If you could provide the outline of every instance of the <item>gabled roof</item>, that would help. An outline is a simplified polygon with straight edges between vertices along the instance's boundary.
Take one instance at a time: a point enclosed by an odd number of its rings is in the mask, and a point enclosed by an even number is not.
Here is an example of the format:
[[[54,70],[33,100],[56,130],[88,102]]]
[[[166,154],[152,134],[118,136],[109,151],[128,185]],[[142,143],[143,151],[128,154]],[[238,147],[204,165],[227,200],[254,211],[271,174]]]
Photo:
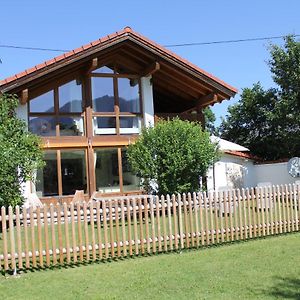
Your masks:
[[[219,93],[220,98],[214,100],[211,102],[220,102],[225,99],[228,99],[237,93],[237,89],[229,85],[223,81],[170,51],[136,32],[129,27],[126,27],[122,30],[114,33],[73,50],[37,65],[24,71],[7,78],[0,81],[0,92],[9,92],[19,90],[24,86],[36,79],[66,66],[77,62],[81,60],[96,57],[97,53],[121,43],[130,41],[137,46],[141,47],[158,59],[162,59],[174,67],[181,69],[200,83],[209,86],[211,90]]]

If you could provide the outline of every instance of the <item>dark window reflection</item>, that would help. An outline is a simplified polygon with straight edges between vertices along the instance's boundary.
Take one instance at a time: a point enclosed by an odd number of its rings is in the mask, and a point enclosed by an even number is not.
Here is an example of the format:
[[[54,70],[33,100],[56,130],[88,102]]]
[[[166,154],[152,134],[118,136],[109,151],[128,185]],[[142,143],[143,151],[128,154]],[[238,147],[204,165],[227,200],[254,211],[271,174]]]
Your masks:
[[[113,78],[104,78],[92,77],[92,92],[93,106],[93,110],[96,112],[114,112],[114,95],[113,82]]]
[[[66,116],[64,117],[60,117],[58,121],[59,123],[60,131],[60,135],[63,136],[82,136],[84,135],[83,118],[81,117],[70,116]]]
[[[55,112],[54,111],[54,91],[52,90],[50,91],[30,100],[29,106],[30,110],[30,112],[39,113]]]
[[[62,112],[82,112],[82,92],[81,85],[80,81],[76,80],[73,80],[59,87],[59,111]]]
[[[45,116],[46,117],[42,116],[43,117],[30,117],[29,120],[29,131],[30,131],[35,134],[41,136],[55,136],[56,134],[56,121],[55,117]]]
[[[139,113],[140,111],[139,90],[139,85],[137,79],[118,78],[118,88],[119,98],[120,108],[120,112],[134,112]]]
[[[62,183],[62,187],[63,195],[68,195],[75,194],[76,190],[84,190],[84,192],[87,192],[86,163],[85,156],[85,150],[76,150],[72,151],[66,150],[61,150],[61,163]]]

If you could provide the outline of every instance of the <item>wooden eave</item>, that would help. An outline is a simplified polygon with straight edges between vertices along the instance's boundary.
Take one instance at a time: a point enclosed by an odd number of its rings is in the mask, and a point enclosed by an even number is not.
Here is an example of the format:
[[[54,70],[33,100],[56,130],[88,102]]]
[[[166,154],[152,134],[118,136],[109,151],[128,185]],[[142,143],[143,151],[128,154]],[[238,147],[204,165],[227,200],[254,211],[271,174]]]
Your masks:
[[[43,85],[46,85],[64,76],[76,73],[83,74],[88,71],[94,58],[98,58],[98,61],[105,63],[110,60],[116,60],[128,68],[142,76],[153,65],[157,64],[154,71],[152,75],[153,78],[154,88],[164,89],[164,86],[160,83],[164,82],[166,90],[173,92],[175,96],[185,99],[191,100],[195,102],[203,96],[214,92],[217,96],[211,103],[205,103],[205,106],[228,99],[236,94],[237,90],[174,54],[128,28],[126,28],[122,31],[114,34],[67,53],[16,75],[0,82],[0,92],[5,93],[16,93],[20,95],[26,90],[30,100],[31,96],[31,91]]]

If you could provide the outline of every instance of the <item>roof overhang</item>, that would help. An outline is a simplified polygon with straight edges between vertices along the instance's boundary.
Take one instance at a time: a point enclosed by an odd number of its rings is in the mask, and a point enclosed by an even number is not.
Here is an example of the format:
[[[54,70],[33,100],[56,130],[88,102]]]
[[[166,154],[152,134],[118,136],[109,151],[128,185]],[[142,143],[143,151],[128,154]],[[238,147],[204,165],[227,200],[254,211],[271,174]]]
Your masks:
[[[161,46],[141,35],[126,27],[124,30],[117,32],[61,55],[6,79],[0,81],[0,93],[14,93],[21,94],[24,90],[33,88],[52,80],[58,76],[69,73],[78,68],[84,68],[96,58],[100,61],[104,62],[110,59],[119,59],[128,64],[132,69],[132,71],[138,74],[149,75],[144,73],[155,66],[155,73],[152,74],[154,86],[165,91],[174,92],[176,96],[181,95],[182,99],[191,100],[199,107],[203,107],[229,99],[237,93],[237,89],[231,86]]]

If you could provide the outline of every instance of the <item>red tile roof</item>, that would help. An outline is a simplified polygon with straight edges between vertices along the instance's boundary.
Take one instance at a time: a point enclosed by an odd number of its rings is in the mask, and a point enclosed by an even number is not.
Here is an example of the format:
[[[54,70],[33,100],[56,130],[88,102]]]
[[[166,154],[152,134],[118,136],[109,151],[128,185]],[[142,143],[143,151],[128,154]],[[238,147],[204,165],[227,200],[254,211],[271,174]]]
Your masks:
[[[133,38],[133,40],[137,40],[161,53],[162,55],[166,56],[172,60],[201,74],[216,82],[224,87],[228,89],[233,93],[237,93],[237,89],[229,85],[223,81],[186,60],[177,55],[171,51],[161,46],[145,37],[134,31],[130,27],[126,27],[122,30],[111,34],[80,47],[58,56],[19,73],[7,78],[0,81],[0,88],[5,85],[9,85],[20,80],[29,75],[32,75],[46,68],[54,66],[58,63],[67,60],[67,58],[74,56],[79,53],[84,53],[82,52],[88,51],[92,48],[102,44],[111,43],[109,42],[115,41],[123,37]]]
[[[251,154],[251,153],[239,151],[227,150],[228,151],[224,151],[224,153],[235,156],[241,157],[246,159],[250,159],[256,161],[261,161],[262,159],[258,157]]]

